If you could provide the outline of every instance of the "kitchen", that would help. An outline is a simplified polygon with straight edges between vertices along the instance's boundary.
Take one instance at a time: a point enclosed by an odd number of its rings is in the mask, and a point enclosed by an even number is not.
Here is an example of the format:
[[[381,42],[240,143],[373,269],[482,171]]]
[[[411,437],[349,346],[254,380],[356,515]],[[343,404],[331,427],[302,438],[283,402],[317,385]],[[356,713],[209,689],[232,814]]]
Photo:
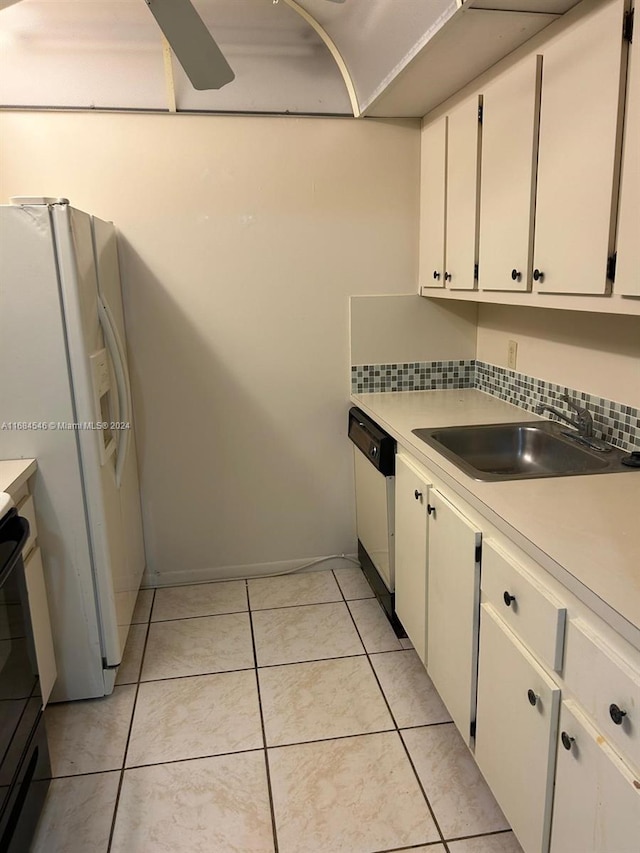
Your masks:
[[[70,198],[75,206],[117,223],[142,492],[147,567],[143,585],[153,587],[251,576],[292,568],[315,558],[339,555],[326,569],[348,566],[339,556],[356,552],[351,449],[345,436],[349,391],[349,297],[417,293],[421,123],[417,119],[354,120],[322,117],[177,115],[9,110],[2,112],[2,201],[29,191]],[[470,358],[506,367],[508,339],[518,341],[518,372],[638,408],[638,318],[637,313],[598,313],[483,303],[479,303],[468,350],[431,349],[427,340],[411,358],[375,350],[358,357],[354,364]],[[438,304],[443,317],[454,303],[414,298],[419,305]]]

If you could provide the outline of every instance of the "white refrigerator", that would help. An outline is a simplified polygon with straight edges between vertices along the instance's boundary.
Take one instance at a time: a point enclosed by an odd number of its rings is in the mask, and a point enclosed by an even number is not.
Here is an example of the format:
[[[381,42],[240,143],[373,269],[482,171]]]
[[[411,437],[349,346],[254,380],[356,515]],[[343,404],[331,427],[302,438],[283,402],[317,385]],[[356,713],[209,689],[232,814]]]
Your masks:
[[[58,674],[51,701],[97,697],[111,693],[122,656],[145,563],[137,465],[115,226],[71,207],[66,199],[14,199],[12,205],[0,205],[0,458],[37,458],[34,492],[39,542],[42,552]]]

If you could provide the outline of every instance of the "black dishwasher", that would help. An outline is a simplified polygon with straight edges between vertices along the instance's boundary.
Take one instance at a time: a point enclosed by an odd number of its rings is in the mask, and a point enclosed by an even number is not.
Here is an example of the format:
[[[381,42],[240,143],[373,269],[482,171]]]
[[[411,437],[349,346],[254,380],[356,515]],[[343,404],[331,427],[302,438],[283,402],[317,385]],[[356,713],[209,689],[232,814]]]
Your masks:
[[[0,520],[0,853],[27,853],[51,780],[51,772],[29,611],[22,553],[29,530],[28,522],[12,508]]]

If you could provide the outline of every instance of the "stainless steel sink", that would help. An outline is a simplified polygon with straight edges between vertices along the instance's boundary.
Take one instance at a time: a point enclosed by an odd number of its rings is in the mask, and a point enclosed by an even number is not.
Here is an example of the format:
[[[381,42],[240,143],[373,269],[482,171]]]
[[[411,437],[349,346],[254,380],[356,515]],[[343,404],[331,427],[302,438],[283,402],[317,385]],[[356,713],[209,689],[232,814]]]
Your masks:
[[[622,465],[620,460],[627,454],[615,448],[605,453],[589,449],[556,423],[549,421],[421,429],[414,429],[413,433],[439,452],[467,474],[477,480],[494,481],[633,471],[634,469]]]

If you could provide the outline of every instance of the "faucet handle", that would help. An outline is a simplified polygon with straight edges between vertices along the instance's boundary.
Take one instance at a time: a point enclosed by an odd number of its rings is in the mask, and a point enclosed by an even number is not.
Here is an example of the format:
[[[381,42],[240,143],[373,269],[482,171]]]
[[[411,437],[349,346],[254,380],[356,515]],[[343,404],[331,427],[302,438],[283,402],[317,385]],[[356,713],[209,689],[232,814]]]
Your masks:
[[[568,393],[566,392],[560,395],[560,399],[566,403],[570,409],[578,413],[588,413],[588,409],[585,407],[579,405],[570,398]]]
[[[580,406],[570,398],[567,392],[566,392],[559,397],[568,405],[568,407],[577,414],[580,434],[587,437],[591,437],[593,433],[593,420],[591,414],[586,406]]]

